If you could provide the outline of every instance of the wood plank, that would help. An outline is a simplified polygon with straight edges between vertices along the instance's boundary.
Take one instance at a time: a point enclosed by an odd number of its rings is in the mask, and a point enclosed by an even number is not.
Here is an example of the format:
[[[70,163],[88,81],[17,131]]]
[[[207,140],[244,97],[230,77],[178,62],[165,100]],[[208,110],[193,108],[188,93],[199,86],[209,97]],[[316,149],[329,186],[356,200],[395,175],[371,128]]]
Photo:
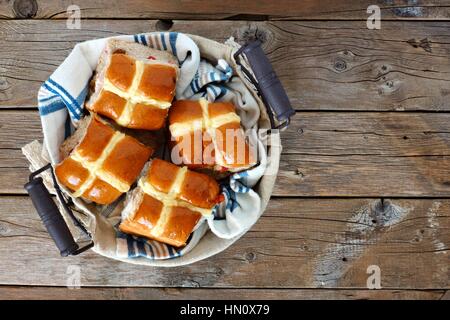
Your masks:
[[[42,226],[28,198],[20,196],[10,197],[2,196],[0,202],[0,285],[23,285],[66,286],[68,279],[68,266],[80,267],[81,286],[114,286],[233,288],[240,287],[251,288],[340,288],[367,289],[367,268],[372,265],[380,266],[381,273],[381,286],[385,289],[449,289],[449,269],[448,258],[450,242],[450,199],[395,200],[357,199],[272,199],[268,209],[255,226],[241,239],[227,250],[213,257],[189,266],[174,268],[157,268],[131,265],[104,258],[91,252],[76,257],[61,258]]]
[[[233,35],[240,42],[256,36],[264,42],[264,47],[289,95],[294,107],[299,110],[360,110],[364,111],[395,110],[421,110],[450,111],[449,89],[450,77],[450,61],[449,22],[383,22],[381,30],[368,30],[364,21],[332,21],[300,22],[292,21],[260,22],[230,21],[185,21],[175,20],[170,30],[196,34],[222,41]],[[161,24],[154,20],[83,20],[80,30],[66,29],[66,21],[3,20],[0,25],[0,108],[18,108],[36,106],[36,93],[40,85],[63,60],[76,43],[94,38],[161,30]]]
[[[281,133],[281,137],[283,144],[283,154],[291,154],[337,156],[353,155],[372,156],[445,156],[450,155],[450,113],[433,113],[363,112],[298,112],[292,117],[290,125],[287,130]],[[34,139],[42,140],[41,124],[37,110],[2,110],[0,120],[0,150],[16,150]],[[0,159],[2,165],[7,164],[9,159],[5,156]],[[13,157],[15,162],[17,157]]]
[[[447,196],[449,191],[450,162],[449,137],[448,125],[450,118],[448,114],[410,113],[405,114],[393,113],[327,113],[302,112],[296,114],[289,129],[282,134],[283,150],[279,175],[274,194],[286,196],[411,196]]]
[[[437,156],[445,156],[450,155],[450,132],[449,128],[450,118],[449,113],[438,113],[364,112],[297,112],[286,131],[282,132],[283,154],[293,154],[331,156],[348,156],[352,155],[398,157]]]
[[[314,156],[293,154],[282,156],[276,185],[273,194],[281,196],[336,196],[405,197],[439,196],[444,197],[449,196],[450,157],[446,156],[393,157],[377,156],[345,156],[341,157],[331,156]]]
[[[450,3],[446,0],[436,1],[425,0],[421,1],[378,1],[360,0],[343,2],[338,0],[306,0],[302,1],[290,0],[283,0],[275,2],[267,0],[257,2],[232,0],[225,2],[193,1],[185,1],[181,4],[177,1],[152,0],[154,1],[134,0],[124,2],[116,0],[110,1],[96,1],[78,0],[74,2],[80,7],[83,19],[90,18],[117,18],[156,19],[160,18],[193,19],[243,19],[248,18],[255,19],[349,19],[368,19],[367,7],[376,3],[381,9],[382,19],[450,19],[448,7]],[[1,1],[0,6],[0,18],[8,18],[63,19],[67,17],[67,12],[68,3],[55,0],[17,0],[13,1]]]
[[[274,192],[278,196],[360,196],[377,197],[381,196],[418,197],[423,196],[448,197],[450,190],[450,132],[447,127],[450,122],[450,113],[406,113],[298,112],[292,120],[290,128],[282,134],[283,148],[279,175]],[[23,145],[35,139],[42,139],[39,119],[37,111],[22,111],[2,110],[0,120],[0,193],[24,193],[23,184],[28,178],[28,165],[20,150]]]
[[[57,300],[61,299],[68,300],[102,300],[106,299],[111,300],[145,299],[152,300],[202,300],[206,299],[235,300],[291,300],[315,299],[352,300],[361,299],[365,300],[369,299],[398,300],[412,299],[429,300],[439,300],[444,294],[445,290],[341,290],[319,289],[249,289],[241,288],[237,289],[167,288],[101,288],[97,287],[87,288],[70,289],[62,287],[34,287],[0,286],[0,296],[2,300]]]

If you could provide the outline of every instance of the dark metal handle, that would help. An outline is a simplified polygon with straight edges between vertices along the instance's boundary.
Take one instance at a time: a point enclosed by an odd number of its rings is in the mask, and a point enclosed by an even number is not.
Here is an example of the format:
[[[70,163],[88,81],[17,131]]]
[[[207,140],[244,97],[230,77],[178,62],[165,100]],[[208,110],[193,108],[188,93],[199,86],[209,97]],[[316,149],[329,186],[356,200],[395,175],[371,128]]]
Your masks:
[[[86,247],[79,249],[79,245],[75,241],[51,195],[45,186],[41,177],[36,177],[36,175],[48,169],[51,169],[51,165],[47,165],[30,175],[30,181],[24,185],[25,190],[27,191],[37,212],[41,219],[49,234],[54,241],[62,256],[75,255],[80,253],[92,247],[93,243],[90,244]]]
[[[50,194],[44,185],[41,177],[38,177],[29,182],[24,186],[31,198],[34,206],[38,213],[48,232],[54,241],[62,256],[67,256],[75,251],[79,248],[77,244],[74,240],[65,222],[52,198]]]
[[[254,41],[243,46],[235,53],[234,57],[238,64],[240,64],[238,59],[239,55],[244,54],[253,72],[254,76],[241,65],[242,70],[256,86],[268,110],[269,116],[273,117],[272,113],[274,113],[278,121],[283,123],[276,128],[281,128],[285,127],[289,124],[290,118],[295,112],[284,89],[271,64],[264,52],[259,41]],[[272,127],[274,127],[273,120],[271,117]]]

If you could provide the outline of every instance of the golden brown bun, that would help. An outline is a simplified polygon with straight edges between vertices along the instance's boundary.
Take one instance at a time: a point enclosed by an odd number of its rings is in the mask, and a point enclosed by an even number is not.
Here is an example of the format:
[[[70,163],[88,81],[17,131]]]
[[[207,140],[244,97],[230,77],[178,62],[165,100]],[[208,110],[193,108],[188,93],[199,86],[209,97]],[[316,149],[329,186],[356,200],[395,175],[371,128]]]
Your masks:
[[[144,65],[144,67],[141,80],[137,89],[137,92],[148,98],[166,102],[171,102],[174,96],[177,77],[177,70],[174,66],[170,66],[162,64],[157,64],[153,63]]]
[[[235,107],[232,103],[224,102],[209,103],[202,99],[197,101],[181,100],[175,101],[169,112],[169,126],[171,135],[172,161],[177,164],[182,163],[193,169],[206,169],[213,170],[215,176],[247,169],[256,164],[256,150],[249,145],[240,123],[240,119],[236,112]]]
[[[163,127],[171,103],[175,93],[176,83],[179,73],[178,64],[173,56],[169,53],[156,50],[140,44],[117,40],[109,40],[101,57],[96,71],[94,91],[85,106],[90,110],[111,119],[124,127],[135,129],[152,130],[157,130]]]
[[[115,130],[95,116],[82,120],[81,126],[70,139],[66,141],[62,148],[62,154],[67,156],[62,162],[55,166],[55,173],[60,183],[73,192],[72,196],[87,199],[99,204],[108,204],[114,201],[123,193],[128,191],[131,185],[137,178],[153,151],[150,147],[145,146],[133,138]],[[75,141],[79,142],[74,146]]]
[[[202,215],[209,215],[216,204],[223,200],[217,181],[207,175],[189,170],[185,167],[180,167],[159,159],[154,159],[149,168],[147,175],[139,180],[139,187],[132,194],[122,216],[123,220],[119,227],[121,231],[157,240],[178,247],[183,246]]]
[[[101,90],[96,101],[89,105],[89,109],[111,119],[118,119],[124,110],[127,104],[127,100],[109,91]]]
[[[174,102],[169,114],[169,125],[175,123],[179,123],[190,122],[196,120],[203,121],[203,111],[199,101],[183,100],[179,100]]]
[[[128,123],[128,128],[137,129],[149,129],[155,130],[163,127],[168,113],[168,109],[162,109],[149,105],[139,103],[134,105],[129,124]]]

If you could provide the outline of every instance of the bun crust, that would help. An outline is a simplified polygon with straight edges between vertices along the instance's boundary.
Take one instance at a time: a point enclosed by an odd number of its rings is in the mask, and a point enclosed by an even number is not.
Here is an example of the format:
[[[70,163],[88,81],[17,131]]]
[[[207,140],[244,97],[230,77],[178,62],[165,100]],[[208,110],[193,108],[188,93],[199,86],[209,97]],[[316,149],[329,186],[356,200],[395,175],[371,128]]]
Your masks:
[[[240,123],[240,117],[236,114],[235,107],[232,103],[225,102],[209,103],[204,98],[197,101],[179,100],[174,103],[169,112],[169,127],[171,135],[172,148],[177,148],[171,153],[180,159],[171,158],[174,163],[182,163],[191,168],[212,170],[216,173],[235,172],[250,168],[256,164],[256,152],[248,143]]]
[[[73,192],[72,196],[81,197],[99,204],[108,204],[114,201],[123,193],[128,191],[131,185],[137,178],[153,151],[150,147],[145,146],[133,138],[117,131],[101,121],[98,117],[94,116],[84,120],[80,129],[63,146],[63,153],[69,154],[62,162],[55,166],[55,173],[60,183]],[[75,144],[77,138],[77,145],[69,153],[67,149]]]
[[[101,57],[96,71],[94,91],[86,105],[88,109],[113,120],[121,126],[134,129],[157,130],[163,127],[170,106],[174,96],[179,72],[178,64],[174,56],[169,53],[156,50],[140,44],[117,40],[109,40]]]
[[[184,167],[180,167],[162,160],[154,159],[149,168],[147,175],[139,180],[139,186],[129,199],[128,203],[122,214],[122,222],[119,227],[121,231],[147,237],[178,247],[185,245],[189,236],[202,216],[210,215],[214,206],[222,200],[219,187],[216,181],[207,175],[191,171]]]

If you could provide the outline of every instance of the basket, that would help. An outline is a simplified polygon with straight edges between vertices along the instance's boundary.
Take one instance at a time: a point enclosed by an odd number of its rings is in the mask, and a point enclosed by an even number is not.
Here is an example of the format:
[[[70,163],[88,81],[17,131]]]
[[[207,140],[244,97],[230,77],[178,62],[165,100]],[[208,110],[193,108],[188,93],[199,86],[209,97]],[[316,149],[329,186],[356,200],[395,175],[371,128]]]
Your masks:
[[[23,152],[29,161],[31,171],[30,180],[25,186],[44,224],[63,256],[77,255],[91,248],[96,253],[114,259],[134,264],[170,267],[185,265],[210,257],[224,250],[245,234],[264,212],[273,190],[278,170],[281,151],[281,143],[278,130],[287,127],[290,116],[294,113],[282,86],[257,41],[241,47],[231,38],[223,44],[200,36],[181,34],[193,42],[198,49],[201,57],[214,65],[223,60],[231,67],[233,75],[233,85],[242,86],[256,104],[259,115],[257,122],[258,132],[256,139],[262,149],[258,150],[260,165],[263,169],[258,180],[251,183],[252,190],[259,198],[258,206],[246,206],[238,216],[228,215],[219,223],[217,217],[212,217],[194,231],[186,248],[174,254],[169,247],[168,254],[153,259],[143,255],[123,255],[120,249],[121,243],[117,236],[117,225],[120,221],[120,213],[123,208],[123,203],[115,204],[113,208],[102,208],[79,199],[71,198],[68,191],[62,186],[58,185],[53,173],[51,163],[55,163],[48,137],[49,133],[44,130],[44,144],[34,141],[23,147]],[[76,46],[67,59],[77,50],[83,52],[102,45],[108,38],[87,41]],[[156,35],[173,39],[173,33],[150,33],[140,35],[115,37],[130,40],[149,39]],[[56,203],[50,198],[50,193],[58,195]],[[238,227],[228,227],[233,223],[236,218]],[[93,69],[97,61],[90,61]],[[87,242],[80,248],[79,243]]]

